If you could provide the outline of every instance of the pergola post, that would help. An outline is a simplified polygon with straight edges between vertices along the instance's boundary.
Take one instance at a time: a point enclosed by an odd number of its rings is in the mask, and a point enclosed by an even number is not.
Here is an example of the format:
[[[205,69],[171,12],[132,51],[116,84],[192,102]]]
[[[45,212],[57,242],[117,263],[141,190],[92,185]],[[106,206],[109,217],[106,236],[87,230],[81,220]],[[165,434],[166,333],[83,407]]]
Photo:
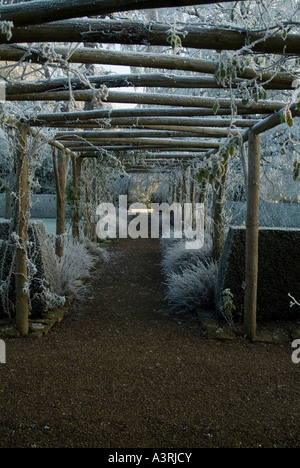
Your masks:
[[[16,299],[16,327],[22,337],[29,334],[29,325],[28,321],[29,313],[29,290],[28,279],[27,256],[27,249],[29,214],[29,195],[28,172],[27,131],[26,126],[18,125],[16,132],[17,149],[16,153],[17,157],[16,170],[16,191],[15,222],[15,230],[17,237],[17,242],[15,258],[15,277]]]
[[[79,239],[80,235],[80,212],[79,207],[80,195],[79,191],[78,182],[81,172],[81,167],[82,159],[78,158],[73,155],[72,158],[73,180],[72,208],[72,235],[75,239]]]
[[[197,227],[196,226],[196,190],[195,175],[194,171],[192,171],[191,186],[191,198],[192,208],[193,218],[192,216],[193,228]]]
[[[58,152],[58,155],[56,155],[56,148],[53,148],[53,164],[55,177],[56,187],[56,254],[60,259],[63,255],[64,245],[65,223],[65,200],[66,178],[66,155],[65,151]]]
[[[188,166],[185,168],[184,175],[184,202],[186,203],[190,203],[191,201],[191,168],[192,167]]]
[[[252,132],[249,133],[248,154],[248,185],[247,208],[246,239],[246,259],[245,282],[245,300],[244,323],[244,330],[247,337],[252,340],[256,334],[257,302],[258,276],[258,257],[259,235],[259,209],[260,187],[260,136]]]
[[[225,189],[228,170],[228,162],[225,162],[223,169],[223,174],[219,174],[214,187],[215,192],[214,196],[213,217],[213,230],[214,234],[213,239],[213,257],[215,261],[218,261],[223,247],[224,241],[224,230],[223,211],[224,205],[226,201]]]

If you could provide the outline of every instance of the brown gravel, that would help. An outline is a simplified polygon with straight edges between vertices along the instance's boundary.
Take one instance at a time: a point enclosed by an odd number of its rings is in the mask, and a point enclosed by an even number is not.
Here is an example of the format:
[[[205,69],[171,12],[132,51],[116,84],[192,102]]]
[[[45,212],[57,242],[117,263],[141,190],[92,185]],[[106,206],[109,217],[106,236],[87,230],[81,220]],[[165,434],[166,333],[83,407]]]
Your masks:
[[[112,261],[104,267],[98,266],[84,300],[76,300],[66,318],[41,340],[19,339],[7,341],[7,365],[0,365],[0,448],[36,447],[41,448],[142,448],[287,447],[300,448],[299,421],[300,367],[291,362],[291,347],[289,343],[282,345],[251,344],[241,339],[231,342],[208,341],[202,334],[198,323],[194,321],[181,322],[162,313],[164,290],[159,273],[159,250],[157,241],[142,240],[114,242],[109,249],[115,253]]]

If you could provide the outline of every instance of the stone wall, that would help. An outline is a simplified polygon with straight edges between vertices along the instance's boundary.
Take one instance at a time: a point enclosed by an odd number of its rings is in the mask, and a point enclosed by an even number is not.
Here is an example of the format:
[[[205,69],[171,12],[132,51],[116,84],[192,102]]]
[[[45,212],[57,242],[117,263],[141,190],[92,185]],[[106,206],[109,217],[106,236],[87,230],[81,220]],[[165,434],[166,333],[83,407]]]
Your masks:
[[[266,228],[260,228],[259,247],[259,270],[258,293],[258,321],[271,320],[294,320],[300,318],[300,311],[298,307],[289,308],[290,300],[288,293],[292,294],[296,299],[300,300],[300,229]],[[222,306],[222,292],[226,289],[230,289],[234,296],[234,303],[237,309],[235,313],[235,320],[243,320],[244,302],[245,256],[246,231],[245,227],[231,227],[221,255],[216,290],[216,303],[219,311]]]
[[[31,217],[36,219],[45,218],[56,218],[56,195],[40,194],[42,195],[33,195],[31,198],[32,207],[31,210]],[[5,194],[0,194],[0,218],[5,218]]]

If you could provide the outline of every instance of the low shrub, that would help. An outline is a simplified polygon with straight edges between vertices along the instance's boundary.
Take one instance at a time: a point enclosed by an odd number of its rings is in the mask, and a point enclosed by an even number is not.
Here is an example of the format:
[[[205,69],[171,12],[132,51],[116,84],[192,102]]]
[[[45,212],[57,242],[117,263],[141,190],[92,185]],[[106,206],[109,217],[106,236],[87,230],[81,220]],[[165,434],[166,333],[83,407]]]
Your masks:
[[[183,312],[192,312],[198,308],[209,309],[214,308],[215,282],[218,268],[216,263],[212,261],[208,261],[198,260],[197,263],[190,266],[186,266],[180,273],[173,272],[168,275],[166,281],[168,292],[166,298],[170,305],[172,310]]]
[[[76,295],[75,296],[80,295],[80,288],[78,288],[78,282],[81,280],[90,276],[90,270],[92,266],[99,257],[104,262],[108,261],[109,256],[107,252],[96,244],[86,240],[82,241],[77,241],[71,236],[65,236],[64,251],[62,258],[57,258],[60,289],[59,293],[64,296]]]
[[[173,311],[186,313],[191,312],[198,308],[209,309],[215,308],[215,281],[217,276],[218,266],[212,259],[212,237],[209,230],[206,231],[204,245],[201,249],[195,250],[190,250],[186,249],[186,239],[161,239],[162,259],[162,271],[165,278],[167,289],[166,299]]]

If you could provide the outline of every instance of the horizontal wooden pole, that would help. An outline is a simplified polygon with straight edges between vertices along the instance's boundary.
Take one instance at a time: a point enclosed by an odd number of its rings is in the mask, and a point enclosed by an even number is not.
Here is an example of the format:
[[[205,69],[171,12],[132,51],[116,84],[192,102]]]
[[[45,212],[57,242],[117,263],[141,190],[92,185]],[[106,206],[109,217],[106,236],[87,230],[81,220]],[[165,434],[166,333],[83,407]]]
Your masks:
[[[142,104],[168,106],[189,107],[194,107],[213,108],[216,103],[222,108],[231,109],[232,103],[231,99],[225,99],[205,98],[186,95],[170,95],[155,93],[143,93],[112,91],[108,91],[103,97],[103,102],[113,103],[134,104]],[[16,101],[24,100],[27,101],[61,101],[70,99],[70,93],[65,91],[59,92],[51,92],[28,94],[23,94],[11,96],[7,96],[7,100]],[[254,102],[247,106],[244,105],[242,100],[236,100],[235,104],[237,108],[249,111],[255,111],[255,113],[272,112],[277,111],[284,107],[285,103],[276,101],[264,101]],[[91,91],[73,91],[73,97],[79,101],[90,101],[94,96]]]
[[[114,141],[103,139],[101,142],[102,144],[107,146],[107,142],[111,146],[117,145],[122,143],[136,145],[152,145],[163,146],[181,148],[189,147],[198,148],[217,148],[221,145],[219,143],[208,141],[202,141],[198,139],[195,141],[191,139],[186,140],[182,139],[154,138],[117,138],[119,139]],[[77,146],[77,142],[65,140],[59,140],[62,144],[67,143],[69,148]],[[94,140],[88,139],[89,142],[96,144],[98,140]]]
[[[229,134],[236,135],[240,134],[240,131],[237,129],[210,127],[191,127],[185,126],[187,127],[181,126],[158,126],[153,125],[149,126],[144,126],[143,129],[155,130],[160,131],[168,131],[179,132],[195,137],[204,137],[221,138],[228,137]]]
[[[179,123],[185,126],[229,127],[233,124],[238,127],[248,127],[260,122],[256,119],[240,119],[236,118],[235,120],[220,118],[200,118],[196,116],[212,116],[214,112],[210,109],[198,108],[186,108],[182,109],[178,108],[134,108],[130,109],[119,109],[69,112],[57,113],[38,114],[35,118],[28,121],[29,124],[37,126],[44,125],[56,125],[54,126],[73,125],[78,127],[85,123],[90,125],[101,126],[132,126],[137,127],[145,125],[176,125]],[[218,112],[226,115],[230,111],[222,109]]]
[[[74,146],[73,148],[72,144],[68,149],[68,150],[72,149],[72,152],[81,153],[95,153],[100,152],[106,147],[99,144],[101,143],[95,141],[94,145],[84,146]],[[199,151],[200,153],[199,148],[195,148],[194,154],[198,155]],[[180,156],[173,156],[177,158],[179,157],[184,158],[186,158],[187,157],[181,154]],[[209,146],[205,145],[203,151],[204,153],[206,149],[207,151],[207,147],[211,147],[211,145]],[[186,147],[188,151],[190,151],[189,146],[182,146],[183,150]],[[111,147],[108,151],[112,152],[114,151],[114,147]],[[132,147],[127,146],[128,151],[132,150]],[[137,150],[140,150],[140,146],[138,144],[137,146]],[[162,148],[166,146],[167,145],[163,144]],[[177,152],[178,150],[177,145],[176,147],[175,146]]]
[[[219,107],[224,108],[231,109],[232,105],[231,99],[227,99],[221,98],[221,99],[198,97],[187,95],[169,95],[157,93],[130,93],[113,91],[109,91],[107,97],[105,97],[105,101],[112,103],[124,103],[139,104],[162,105],[196,107],[213,108],[217,101]],[[260,101],[256,103],[254,102],[247,106],[244,105],[242,100],[235,100],[235,106],[239,109],[255,110],[258,113],[265,111],[272,112],[281,109],[286,103],[275,101]]]
[[[238,129],[237,131],[221,128],[196,128],[198,135],[194,135],[197,132],[187,133],[191,130],[188,126],[186,132],[180,131],[180,127],[176,127],[178,130],[161,130],[141,129],[111,130],[88,131],[80,132],[65,132],[61,131],[56,134],[56,139],[62,139],[66,141],[76,142],[76,141],[81,140],[85,141],[91,139],[95,139],[99,140],[104,139],[113,139],[141,137],[150,137],[161,138],[172,137],[176,138],[189,136],[198,138],[201,136],[215,138],[227,137],[229,133],[235,134],[239,134]]]
[[[26,43],[67,42],[135,44],[158,46],[168,46],[167,38],[171,25],[160,23],[151,23],[147,24],[125,20],[118,20],[76,19],[78,20],[60,21],[35,26],[21,27],[14,27],[12,39],[8,41],[6,35],[0,34],[0,43],[4,44],[11,43]],[[253,44],[252,50],[259,53],[282,54],[292,54],[299,55],[299,44],[300,38],[299,34],[289,34],[286,39],[279,33],[266,38],[264,33],[229,29],[204,28],[196,24],[177,23],[176,28],[184,30],[184,34],[180,35],[183,47],[200,49],[223,50],[238,50],[245,46],[249,47]]]
[[[175,107],[146,107],[148,108],[108,109],[103,109],[95,111],[84,111],[68,113],[48,113],[38,114],[35,118],[21,119],[22,122],[35,127],[40,127],[47,126],[49,127],[68,126],[72,123],[79,128],[83,121],[88,121],[92,125],[109,124],[111,119],[122,119],[126,118],[135,119],[139,122],[140,118],[165,117],[169,118],[172,117],[216,117],[213,109],[205,108],[183,107],[185,108]],[[231,115],[231,109],[224,109],[220,108],[217,113],[219,117]],[[239,116],[245,115],[256,114],[256,111],[252,111],[247,109],[239,109]],[[263,110],[262,114],[270,112]],[[249,121],[251,119],[244,119]]]
[[[156,159],[157,158],[161,159],[165,159],[182,158],[180,157],[187,158],[199,158],[203,157],[204,152],[188,152],[184,151],[176,152],[168,151],[166,152],[144,152],[143,155],[146,158]]]
[[[159,74],[112,74],[114,75],[94,76],[88,76],[90,85],[97,89],[105,86],[108,88],[130,87],[175,88],[193,88],[198,89],[211,87],[212,80],[208,80],[193,76],[182,76]],[[51,92],[59,91],[68,89],[69,83],[68,78],[58,78],[60,79],[46,80],[41,82],[23,81],[6,85],[6,96],[27,94]],[[72,78],[70,81],[73,91],[78,90],[83,90],[89,87],[78,78]]]
[[[93,140],[101,141],[104,140],[112,140],[117,141],[117,140],[129,138],[129,139],[142,137],[153,138],[180,138],[189,136],[194,137],[196,136],[192,133],[188,135],[184,132],[171,131],[159,130],[149,130],[127,130],[113,131],[107,130],[79,132],[58,132],[55,137],[57,139],[67,141],[78,144],[78,142],[83,141],[83,142]]]
[[[205,4],[213,4],[216,0],[122,0],[35,0],[30,2],[7,5],[1,5],[1,21],[12,21],[16,25],[25,25],[46,23],[63,19],[76,18],[90,16],[105,15],[110,13],[137,10],[157,8],[164,8]],[[225,3],[232,0],[221,0]]]
[[[145,119],[145,123],[138,124],[138,119],[128,119],[128,123],[122,121],[124,119],[113,119],[108,122],[99,123],[94,121],[83,121],[75,123],[66,124],[65,122],[58,122],[55,126],[52,122],[52,126],[61,128],[88,129],[110,129],[119,128],[148,129],[169,130],[190,132],[197,133],[202,132],[203,130],[211,125],[215,125],[215,128],[228,128],[233,127],[247,128],[252,126],[259,122],[257,119],[253,120],[248,119],[232,122],[228,119],[216,119],[216,121],[209,122],[213,119],[208,119],[202,123],[197,124],[195,121],[195,125],[199,125],[199,127],[193,126],[193,122],[187,122],[194,119],[192,118],[179,117],[172,120],[158,118],[156,123],[154,119],[148,119],[151,123],[147,125],[147,119]],[[202,122],[200,118],[198,122]],[[184,121],[181,126],[182,119]]]
[[[99,150],[96,151],[98,152],[103,150],[114,153],[136,152],[147,151],[151,150],[154,151],[165,151],[167,146],[163,145],[155,144],[135,143],[133,146],[129,143],[121,145],[113,145],[106,144],[99,146]],[[178,152],[180,151],[192,153],[207,153],[207,148],[202,148],[190,146],[185,149],[181,147],[177,147],[176,146],[167,148],[167,152]],[[93,153],[93,150],[90,152]]]
[[[105,49],[98,49],[86,47],[77,49],[70,55],[69,47],[55,47],[55,57],[54,62],[61,63],[62,60],[66,60],[70,63],[95,64],[104,64],[117,65],[163,69],[191,71],[213,75],[217,72],[217,62],[210,61],[187,56],[170,55],[166,54],[117,51],[113,51]],[[294,79],[288,73],[265,71],[258,75],[251,67],[246,67],[242,73],[237,72],[238,79],[233,80],[232,87],[236,86],[246,79],[251,79],[258,78],[258,82],[269,82],[264,85],[265,89],[291,89]],[[24,58],[26,53],[26,60],[35,63],[44,63],[49,59],[44,56],[43,49],[32,45],[30,47],[14,45],[2,45],[0,48],[0,56],[1,60],[12,61],[18,61]],[[202,78],[198,76],[198,87],[207,88],[223,88],[223,86],[217,83],[214,77]],[[7,89],[7,94],[14,94],[13,92]]]

